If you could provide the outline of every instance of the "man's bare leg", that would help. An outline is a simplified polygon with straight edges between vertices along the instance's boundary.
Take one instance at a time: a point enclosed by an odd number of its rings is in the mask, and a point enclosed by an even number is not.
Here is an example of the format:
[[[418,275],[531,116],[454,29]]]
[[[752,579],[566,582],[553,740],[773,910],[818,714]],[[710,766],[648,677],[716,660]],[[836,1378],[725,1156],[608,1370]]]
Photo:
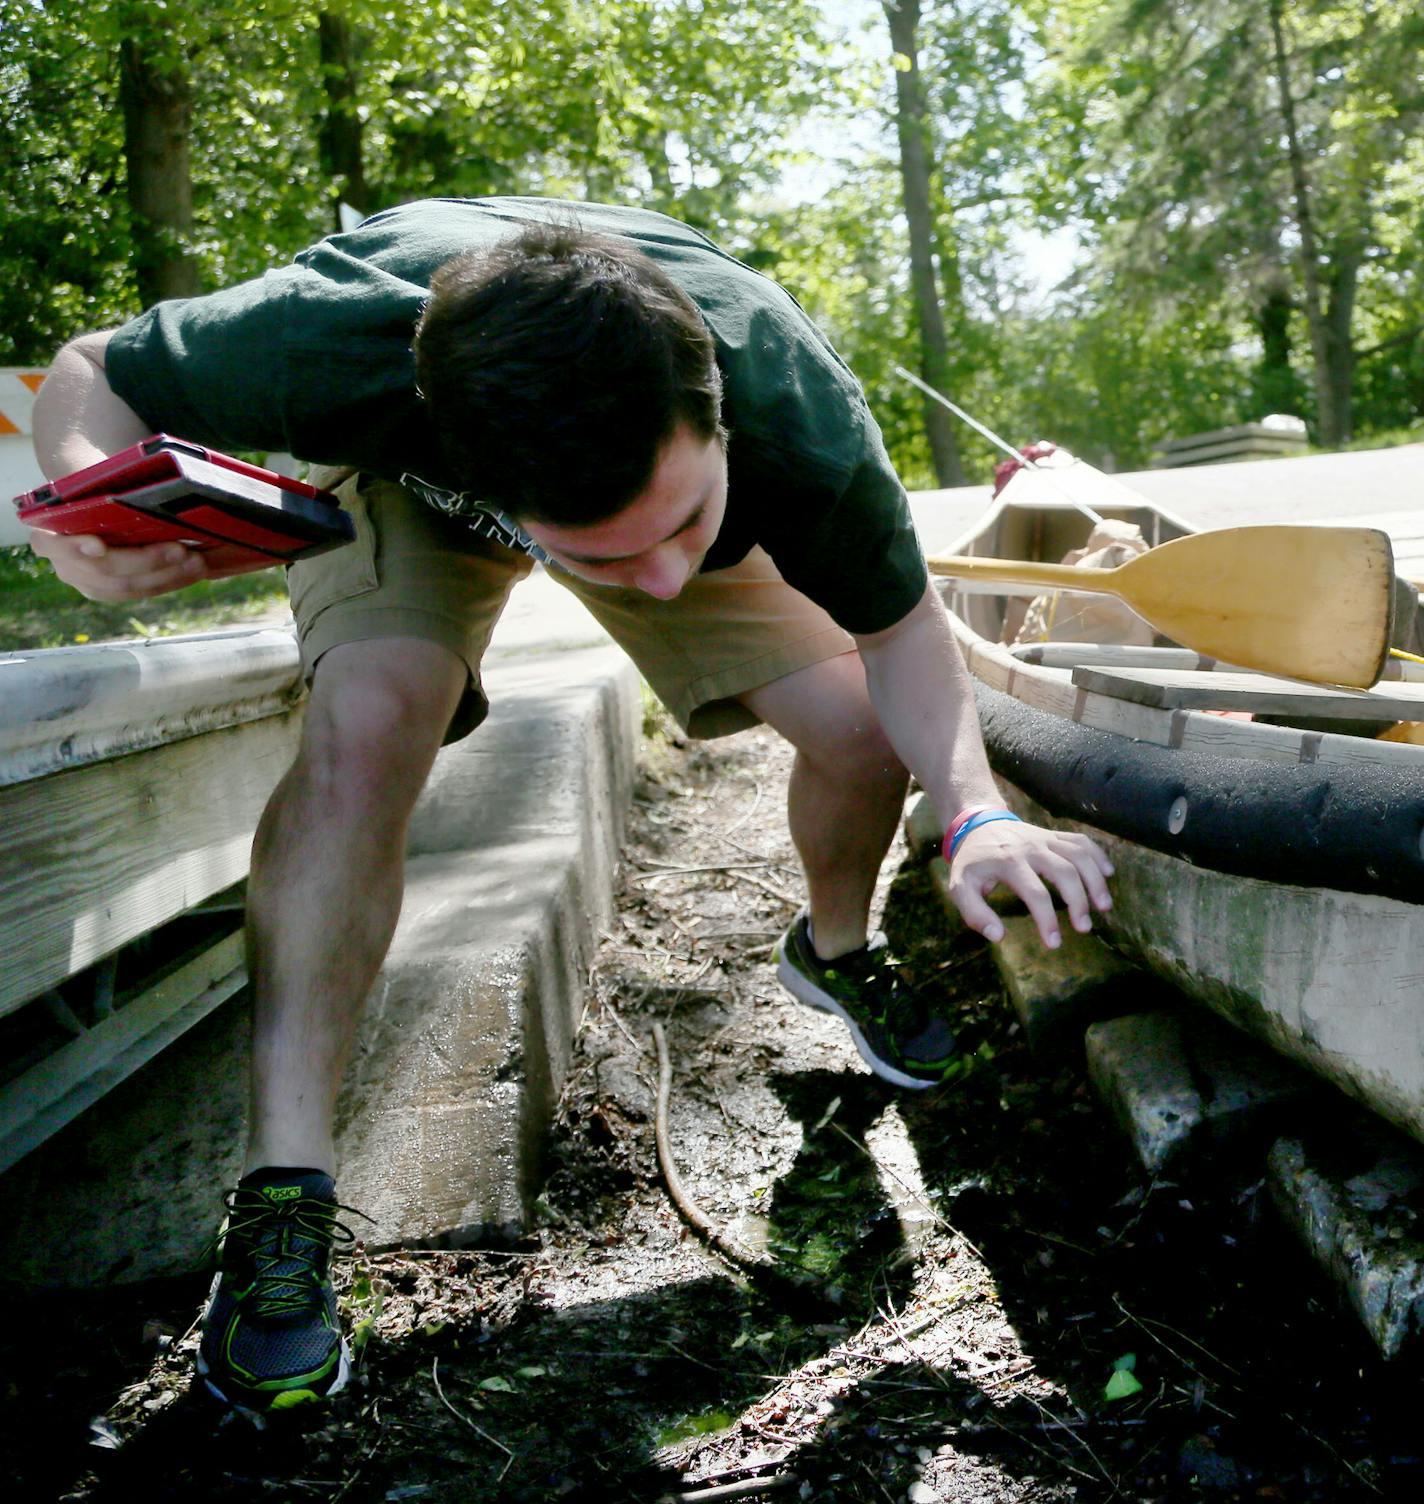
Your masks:
[[[256,836],[249,888],[248,921],[249,968],[254,990],[252,1087],[246,1172],[265,1166],[304,1167],[335,1174],[332,1121],[335,1098],[367,993],[386,954],[401,907],[406,833],[412,811],[466,682],[466,666],[447,649],[414,639],[386,639],[334,647],[318,663],[299,756],[269,802]]]
[[[807,879],[814,947],[822,959],[831,959],[866,944],[870,906],[877,877],[902,815],[909,777],[884,735],[870,701],[860,658],[853,652],[820,662],[740,696],[744,703],[797,748],[788,789],[788,825]]]

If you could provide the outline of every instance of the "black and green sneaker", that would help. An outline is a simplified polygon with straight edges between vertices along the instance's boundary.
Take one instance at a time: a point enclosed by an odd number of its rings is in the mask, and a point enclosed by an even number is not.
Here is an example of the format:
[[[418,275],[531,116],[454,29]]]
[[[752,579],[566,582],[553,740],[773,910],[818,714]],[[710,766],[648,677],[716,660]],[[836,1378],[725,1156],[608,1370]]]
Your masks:
[[[337,1393],[347,1381],[350,1369],[349,1355],[338,1325],[335,1294],[327,1271],[333,1242],[353,1242],[353,1233],[337,1221],[334,1181],[319,1170],[263,1169],[246,1176],[224,1201],[229,1215],[222,1232],[220,1265],[204,1316],[197,1368],[214,1396],[238,1409],[261,1414]]]
[[[955,1073],[961,1062],[954,1035],[945,1020],[933,1014],[922,997],[902,979],[883,932],[874,934],[866,946],[826,962],[817,956],[810,937],[808,911],[803,908],[777,946],[778,981],[800,1001],[838,1016],[845,1022],[863,1059],[877,1075],[900,1086],[921,1089],[934,1087]]]

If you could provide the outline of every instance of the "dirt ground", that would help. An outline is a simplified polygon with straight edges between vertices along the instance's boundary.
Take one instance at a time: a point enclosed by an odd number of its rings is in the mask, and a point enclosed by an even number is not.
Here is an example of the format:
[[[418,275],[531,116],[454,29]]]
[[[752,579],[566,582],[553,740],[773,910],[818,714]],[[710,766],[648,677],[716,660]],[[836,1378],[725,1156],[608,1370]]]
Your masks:
[[[956,1019],[970,1064],[959,1081],[929,1093],[896,1092],[867,1074],[837,1023],[798,1007],[775,984],[769,947],[794,911],[800,880],[781,817],[786,754],[760,731],[706,747],[653,739],[640,774],[616,919],[590,969],[586,1017],[552,1142],[537,1228],[522,1245],[497,1250],[354,1255],[337,1270],[347,1319],[362,1350],[358,1379],[329,1408],[294,1412],[261,1432],[216,1410],[193,1383],[194,1319],[206,1278],[120,1291],[98,1299],[12,1297],[2,1332],[6,1498],[47,1500],[580,1501],[747,1498],[1029,1504],[1071,1500],[1338,1500],[1424,1497],[1419,1375],[1386,1367],[1275,1222],[1261,1187],[1214,1166],[1210,1186],[1147,1183],[1086,1087],[1079,1057],[1047,1065],[1024,1050],[981,942],[951,935],[924,873],[895,854],[885,873],[882,921],[910,972]],[[688,1193],[713,1222],[777,1270],[748,1277],[711,1252],[674,1208],[656,1160],[654,1023],[663,1024],[672,1057],[668,1136]]]

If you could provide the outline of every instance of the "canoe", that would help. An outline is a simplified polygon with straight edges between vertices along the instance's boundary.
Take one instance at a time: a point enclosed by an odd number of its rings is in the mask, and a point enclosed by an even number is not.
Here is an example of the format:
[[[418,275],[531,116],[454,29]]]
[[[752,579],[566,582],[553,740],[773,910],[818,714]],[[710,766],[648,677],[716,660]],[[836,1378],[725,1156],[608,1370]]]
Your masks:
[[[1367,690],[1344,690],[1238,670],[1161,639],[1143,622],[1089,607],[1087,633],[1073,636],[1075,612],[1103,596],[1039,597],[1033,588],[943,578],[940,583],[955,635],[971,673],[990,759],[1010,805],[1028,819],[1090,834],[1109,851],[1117,871],[1107,937],[1184,992],[1424,1141],[1424,746],[1401,738],[1424,719],[1424,669],[1392,660],[1398,674]],[[966,524],[962,509],[917,497],[914,514],[928,553],[1056,562],[1083,548],[1094,528],[1084,502],[1116,531],[1129,523],[1150,547],[1199,530],[1193,519],[1060,454],[1045,471],[1021,470],[978,518]],[[1392,530],[1398,559],[1414,560],[1420,514],[1367,499],[1357,508]],[[1393,641],[1419,652],[1422,630],[1416,597],[1399,591]],[[1287,483],[1278,485],[1277,521],[1299,521]],[[1271,520],[1259,495],[1249,515],[1213,516],[1214,523]],[[1253,465],[1268,492],[1267,472],[1311,462],[1292,460]],[[1317,513],[1310,521],[1354,521],[1347,515]]]

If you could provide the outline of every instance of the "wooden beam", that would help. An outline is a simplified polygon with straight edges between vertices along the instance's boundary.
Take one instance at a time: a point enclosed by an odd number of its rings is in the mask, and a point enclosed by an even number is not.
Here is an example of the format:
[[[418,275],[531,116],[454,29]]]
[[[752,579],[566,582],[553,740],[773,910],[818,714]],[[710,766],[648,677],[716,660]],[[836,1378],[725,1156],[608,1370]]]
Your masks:
[[[289,629],[247,629],[176,638],[0,654],[0,787],[283,712],[293,707],[303,690],[299,650]]]
[[[246,876],[253,833],[265,803],[295,754],[302,716],[297,710],[0,790],[0,1015],[13,1010],[87,966]]]
[[[0,1174],[13,1165],[160,1052],[166,1046],[242,988],[246,981],[241,932],[229,935],[196,956],[75,1039],[0,1089]]]
[[[1081,665],[1072,670],[1073,684],[1088,690],[1156,708],[1235,710],[1274,715],[1294,715],[1312,718],[1387,722],[1424,719],[1424,684],[1388,683],[1369,690],[1335,689],[1271,676],[1240,672],[1195,672],[1188,670]]]

